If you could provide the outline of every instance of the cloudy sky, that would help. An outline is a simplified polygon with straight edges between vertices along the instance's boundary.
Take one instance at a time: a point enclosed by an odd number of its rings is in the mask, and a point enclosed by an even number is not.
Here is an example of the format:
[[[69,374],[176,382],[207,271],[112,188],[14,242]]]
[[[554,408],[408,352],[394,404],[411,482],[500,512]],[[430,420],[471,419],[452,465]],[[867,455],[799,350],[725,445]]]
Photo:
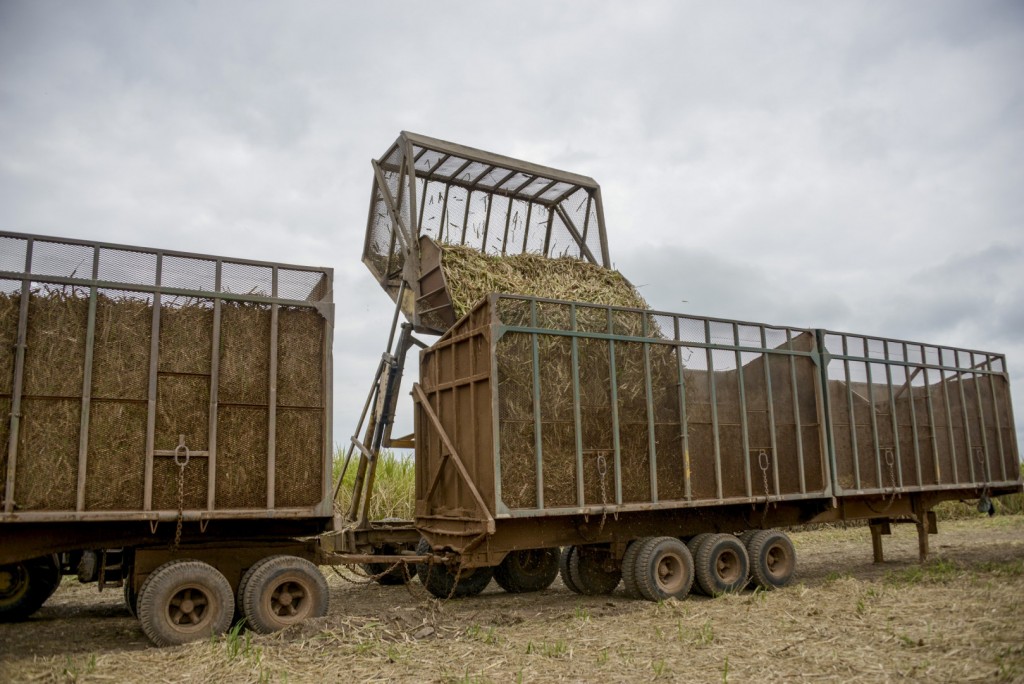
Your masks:
[[[588,175],[602,184],[612,259],[655,308],[874,334],[1005,352],[1016,386],[1024,387],[1024,21],[1021,2],[536,2],[64,2],[0,0],[0,229],[334,267],[336,275],[336,440],[347,440],[386,337],[391,305],[360,261],[371,181],[371,162],[405,129]]]

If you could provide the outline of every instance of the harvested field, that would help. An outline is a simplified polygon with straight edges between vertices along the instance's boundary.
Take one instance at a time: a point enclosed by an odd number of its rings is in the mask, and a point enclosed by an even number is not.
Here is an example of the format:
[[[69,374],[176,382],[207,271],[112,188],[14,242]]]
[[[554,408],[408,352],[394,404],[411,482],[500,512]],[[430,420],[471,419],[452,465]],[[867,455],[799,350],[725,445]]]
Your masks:
[[[933,559],[924,567],[916,563],[916,537],[912,526],[898,526],[886,541],[887,563],[872,565],[868,528],[829,529],[793,534],[801,564],[796,584],[783,590],[655,604],[625,599],[620,590],[608,597],[581,597],[566,590],[559,581],[543,593],[512,596],[492,585],[480,597],[446,602],[430,599],[416,582],[410,588],[352,585],[326,569],[332,592],[329,616],[271,637],[239,635],[164,650],[151,647],[122,604],[119,589],[99,594],[69,578],[45,607],[28,623],[0,625],[0,681],[276,681],[427,681],[462,682],[549,681],[810,681],[875,682],[901,679],[954,682],[1024,681],[1024,515],[946,522],[932,539]]]

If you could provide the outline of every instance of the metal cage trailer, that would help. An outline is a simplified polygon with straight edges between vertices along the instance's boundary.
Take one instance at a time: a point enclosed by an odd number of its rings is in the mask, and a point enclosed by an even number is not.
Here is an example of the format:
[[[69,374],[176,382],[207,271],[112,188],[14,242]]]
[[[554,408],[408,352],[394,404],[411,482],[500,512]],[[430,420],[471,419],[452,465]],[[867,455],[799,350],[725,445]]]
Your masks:
[[[55,591],[62,573],[123,589],[127,603],[149,637],[158,644],[176,643],[227,630],[237,609],[252,627],[266,632],[327,611],[326,583],[314,564],[320,549],[314,537],[329,527],[333,513],[331,482],[331,354],[333,319],[332,270],[14,233],[0,233],[0,567],[0,620],[20,619],[32,613]]]
[[[422,550],[448,551],[457,561],[427,584],[437,595],[468,595],[484,588],[493,573],[507,590],[520,591],[548,585],[559,571],[568,588],[586,594],[610,592],[624,579],[628,593],[652,600],[685,596],[692,586],[709,595],[744,587],[749,579],[765,587],[782,586],[792,577],[796,559],[791,542],[778,528],[800,524],[869,519],[876,560],[881,561],[881,537],[895,521],[916,524],[922,561],[928,552],[928,535],[937,532],[933,506],[944,500],[977,499],[981,509],[992,511],[991,497],[1021,491],[1019,458],[1004,357],[997,354],[858,335],[507,295],[490,295],[421,355],[420,381],[412,390],[416,406],[416,527],[425,540]]]

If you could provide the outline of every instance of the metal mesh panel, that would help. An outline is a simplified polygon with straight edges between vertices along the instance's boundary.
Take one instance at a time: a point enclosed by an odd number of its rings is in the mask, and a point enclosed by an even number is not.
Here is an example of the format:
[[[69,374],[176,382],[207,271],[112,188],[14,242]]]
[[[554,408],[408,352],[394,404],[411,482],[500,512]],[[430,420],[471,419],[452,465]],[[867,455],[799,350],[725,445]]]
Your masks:
[[[111,401],[94,400],[90,405],[89,442],[87,456],[85,502],[86,510],[137,510],[143,507],[147,411],[145,402]]]
[[[222,266],[221,291],[232,293],[268,297],[272,296],[273,286],[273,275],[270,267],[228,262],[224,262]]]
[[[9,439],[10,435],[11,401],[10,397],[0,394],[0,501],[4,500],[6,496],[6,483]]]
[[[265,508],[267,503],[268,410],[264,407],[222,406],[218,410],[218,432],[215,500],[217,509]]]
[[[213,301],[208,299],[185,298],[163,295],[161,299],[159,342],[159,370],[163,372],[209,374],[211,366],[213,315]]]
[[[81,402],[77,400],[25,397],[22,402],[22,415],[18,443],[17,475],[14,496],[16,510],[73,510],[76,505],[76,493]]]
[[[155,285],[155,278],[157,258],[155,253],[108,248],[101,248],[99,256],[99,267],[97,275],[97,280],[110,281],[127,284],[148,285]]]
[[[319,301],[327,294],[323,291],[325,278],[322,272],[287,269],[278,269],[278,298],[311,301]]]
[[[501,458],[502,499],[509,508],[531,508],[537,505],[536,484],[532,354],[531,336],[524,334],[508,334],[501,339],[496,348],[498,379],[499,443]]]
[[[267,405],[269,398],[269,355],[271,328],[271,306],[258,304],[225,302],[221,309],[220,359],[218,391],[219,402],[255,405]]]
[[[181,471],[172,457],[155,457],[153,468],[153,510],[176,511],[179,507],[179,497],[178,482]],[[183,485],[183,495],[180,503],[184,510],[207,510],[208,476],[208,463],[205,458],[190,458],[184,469]]]
[[[364,256],[368,260],[372,271],[377,278],[385,277],[389,272],[389,263],[391,255],[395,247],[394,225],[387,207],[381,190],[375,184],[373,204],[371,209],[370,226]]]
[[[12,394],[12,389],[15,354],[15,346],[17,339],[21,295],[20,290],[20,281],[0,280],[0,396]],[[5,443],[0,442],[0,449],[5,449]]]
[[[32,273],[39,276],[52,276],[72,278],[91,279],[93,275],[93,262],[94,250],[92,246],[36,240],[33,245]]]
[[[323,371],[322,347],[325,328],[324,320],[314,311],[309,309],[281,307],[278,314],[278,349],[277,398],[278,406],[307,407],[323,407],[322,375]]]
[[[155,439],[155,448],[159,450],[173,450],[179,445],[179,436],[184,436],[184,443],[191,450],[206,450],[208,445],[209,401],[209,378],[201,375],[187,375],[161,374],[158,379],[158,388]]]
[[[323,482],[322,453],[322,412],[314,410],[280,409],[277,413],[277,432],[275,498],[276,507],[313,506],[320,500]]]
[[[153,312],[151,294],[113,290],[102,290],[98,293],[96,305],[92,376],[92,396],[98,398],[111,398],[145,400],[148,395],[148,382],[152,318]]]
[[[171,288],[208,291],[213,292],[216,286],[216,264],[213,260],[175,256],[165,256],[162,261],[161,285]]]
[[[0,271],[21,272],[25,271],[25,265],[28,240],[23,238],[19,238],[0,236]]]
[[[41,285],[35,288],[30,297],[24,371],[24,393],[29,396],[72,397],[81,396],[82,388],[89,303],[87,293],[75,287]]]

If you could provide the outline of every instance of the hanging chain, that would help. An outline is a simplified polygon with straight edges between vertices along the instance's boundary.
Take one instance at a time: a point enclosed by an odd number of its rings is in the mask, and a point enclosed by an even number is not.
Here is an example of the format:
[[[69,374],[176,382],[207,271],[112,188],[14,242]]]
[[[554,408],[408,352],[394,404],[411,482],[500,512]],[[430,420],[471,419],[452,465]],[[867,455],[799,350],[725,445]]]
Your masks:
[[[989,479],[986,474],[985,469],[984,447],[976,446],[974,448],[981,471],[980,476],[984,482],[977,506],[977,510],[982,513],[988,513],[989,516],[995,516],[995,511],[994,503],[988,498],[989,488]]]
[[[759,466],[762,472],[765,497],[765,502],[762,516],[761,527],[765,529],[767,512],[771,496],[769,486],[768,473],[770,465],[770,460],[765,449],[760,449],[758,455],[758,460]]]
[[[179,444],[175,449],[174,459],[175,463],[179,468],[178,479],[178,507],[174,540],[171,550],[173,552],[177,551],[179,547],[182,533],[184,505],[184,481],[185,469],[190,459],[190,452],[184,442],[184,434],[179,437]]]
[[[596,464],[600,478],[601,490],[602,514],[598,532],[598,537],[602,533],[607,517],[607,496],[606,487],[607,463],[604,454],[598,454]]]
[[[892,448],[885,448],[885,459],[888,469],[890,482],[892,491],[886,506],[877,512],[883,512],[889,510],[894,503],[897,496],[898,490],[894,465],[895,461]]]

